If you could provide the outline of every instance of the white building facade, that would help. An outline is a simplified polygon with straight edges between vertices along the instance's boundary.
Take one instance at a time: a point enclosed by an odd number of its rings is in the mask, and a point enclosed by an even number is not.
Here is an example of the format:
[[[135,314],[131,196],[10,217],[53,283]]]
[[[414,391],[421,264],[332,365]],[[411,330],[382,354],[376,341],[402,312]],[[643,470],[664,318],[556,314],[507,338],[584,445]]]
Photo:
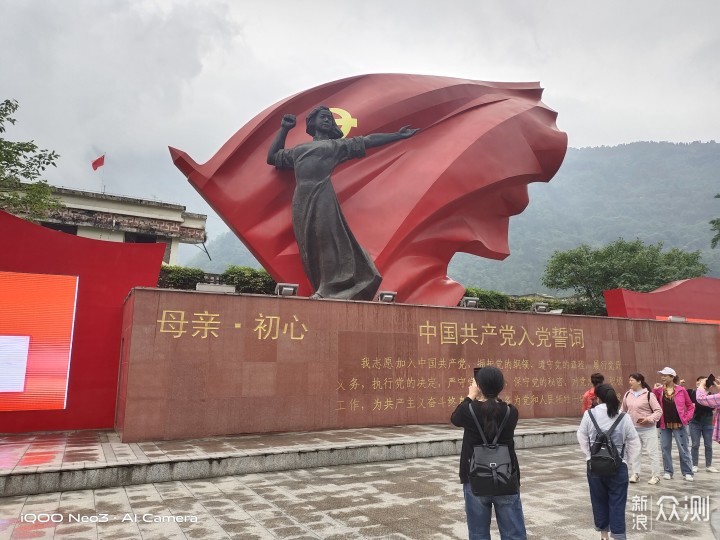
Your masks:
[[[166,243],[164,263],[173,265],[178,264],[179,243],[202,244],[207,238],[205,229],[207,216],[186,211],[185,206],[157,201],[57,187],[53,187],[54,194],[60,201],[63,206],[41,222],[43,226],[78,236],[108,241],[132,243]]]

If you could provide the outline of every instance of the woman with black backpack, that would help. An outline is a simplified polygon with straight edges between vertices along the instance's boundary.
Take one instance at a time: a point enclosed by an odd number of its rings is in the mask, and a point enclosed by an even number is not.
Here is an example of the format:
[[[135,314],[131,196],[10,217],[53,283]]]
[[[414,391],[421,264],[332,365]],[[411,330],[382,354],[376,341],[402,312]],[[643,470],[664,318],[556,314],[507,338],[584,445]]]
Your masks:
[[[464,428],[460,465],[460,478],[463,488],[469,536],[470,540],[490,540],[490,525],[493,506],[502,540],[526,540],[527,537],[519,491],[519,467],[514,447],[514,432],[519,418],[518,409],[511,404],[503,402],[498,396],[505,386],[502,372],[497,367],[489,366],[477,370],[472,384],[469,388],[468,395],[458,406],[451,416],[451,422],[456,426]],[[486,441],[497,442],[497,446],[507,446],[507,468],[512,471],[511,478],[501,474],[504,484],[498,488],[498,492],[514,490],[514,494],[497,494],[477,495],[472,492],[477,490],[477,484],[473,487],[470,480],[471,470],[471,458],[475,458],[475,447],[483,446]],[[513,485],[508,490],[508,484]],[[481,429],[485,438],[480,433]]]
[[[616,392],[610,384],[601,384],[594,390],[600,404],[584,413],[577,435],[578,440],[587,460],[587,476],[595,528],[600,531],[602,539],[607,539],[609,530],[614,539],[622,540],[626,538],[625,510],[629,479],[627,462],[633,462],[640,450],[640,440],[630,417],[619,411],[620,403]],[[607,465],[609,458],[613,458],[611,465]],[[604,438],[610,439],[606,444]]]

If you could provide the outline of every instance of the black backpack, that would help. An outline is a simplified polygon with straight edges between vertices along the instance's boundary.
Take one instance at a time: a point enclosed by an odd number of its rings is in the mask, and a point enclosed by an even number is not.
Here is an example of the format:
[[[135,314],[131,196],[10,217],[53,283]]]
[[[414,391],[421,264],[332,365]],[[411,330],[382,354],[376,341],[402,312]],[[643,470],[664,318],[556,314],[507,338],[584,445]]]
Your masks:
[[[470,465],[469,480],[473,494],[477,496],[508,495],[519,493],[519,472],[513,464],[509,447],[505,444],[497,444],[499,437],[510,415],[510,408],[508,404],[504,418],[498,429],[494,440],[489,444],[473,410],[472,403],[468,403],[475,424],[484,444],[473,447],[473,453],[470,459]]]
[[[624,444],[622,451],[618,451],[617,447],[612,440],[611,435],[621,420],[625,413],[620,412],[617,418],[608,431],[604,432],[600,429],[591,411],[592,410],[588,410],[589,416],[596,430],[596,434],[595,441],[591,443],[591,455],[589,463],[590,470],[595,474],[602,476],[611,476],[616,474],[621,467],[624,450]]]

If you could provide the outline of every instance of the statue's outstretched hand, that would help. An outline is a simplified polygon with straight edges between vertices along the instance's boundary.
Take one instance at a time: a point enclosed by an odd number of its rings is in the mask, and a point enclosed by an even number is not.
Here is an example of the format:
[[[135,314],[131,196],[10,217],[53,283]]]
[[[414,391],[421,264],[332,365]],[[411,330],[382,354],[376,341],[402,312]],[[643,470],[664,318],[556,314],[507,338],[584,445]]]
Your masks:
[[[409,126],[403,126],[398,132],[399,135],[403,138],[407,138],[411,137],[421,130],[418,128],[412,128],[408,125]]]
[[[288,130],[293,129],[296,125],[296,116],[291,114],[287,114],[283,116],[281,123],[281,128]]]

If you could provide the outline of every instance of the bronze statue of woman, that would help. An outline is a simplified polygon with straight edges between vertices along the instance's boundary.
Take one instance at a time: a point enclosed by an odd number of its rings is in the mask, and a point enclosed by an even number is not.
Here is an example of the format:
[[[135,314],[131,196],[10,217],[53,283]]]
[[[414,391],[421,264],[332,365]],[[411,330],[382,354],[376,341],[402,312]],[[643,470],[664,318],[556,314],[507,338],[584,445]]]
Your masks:
[[[309,113],[306,119],[306,131],[314,139],[290,149],[284,149],[287,134],[296,124],[296,116],[287,114],[282,118],[281,127],[268,152],[267,163],[278,168],[294,169],[296,185],[292,203],[293,228],[305,272],[314,290],[313,298],[330,298],[360,300],[372,300],[380,285],[382,279],[372,260],[355,238],[344,217],[330,178],[334,167],[349,159],[364,157],[366,148],[376,147],[413,136],[418,130],[405,126],[395,133],[369,135],[345,139],[330,110],[324,106],[319,106]]]

